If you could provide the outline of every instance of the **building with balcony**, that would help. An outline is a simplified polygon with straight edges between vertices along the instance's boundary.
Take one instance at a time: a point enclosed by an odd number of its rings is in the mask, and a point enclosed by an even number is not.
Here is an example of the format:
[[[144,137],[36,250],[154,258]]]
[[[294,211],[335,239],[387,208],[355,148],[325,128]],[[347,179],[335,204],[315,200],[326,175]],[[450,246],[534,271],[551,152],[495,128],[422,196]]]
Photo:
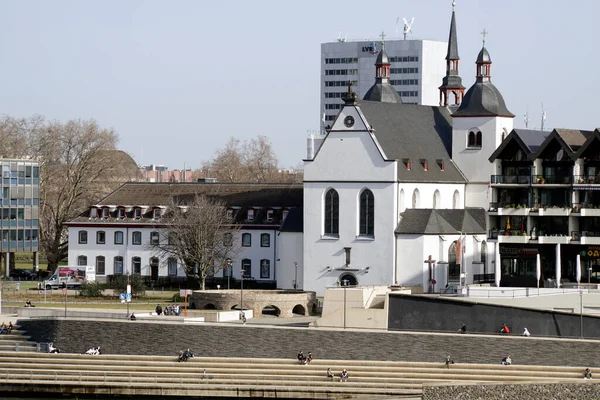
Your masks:
[[[539,254],[541,266],[540,286],[558,286],[579,280],[585,282],[600,283],[600,132],[568,129],[555,129],[551,132],[515,129],[503,141],[489,159],[493,163],[496,174],[491,176],[491,201],[489,207],[489,239],[498,243],[498,256],[501,267],[499,273],[500,286],[538,286],[536,265]]]

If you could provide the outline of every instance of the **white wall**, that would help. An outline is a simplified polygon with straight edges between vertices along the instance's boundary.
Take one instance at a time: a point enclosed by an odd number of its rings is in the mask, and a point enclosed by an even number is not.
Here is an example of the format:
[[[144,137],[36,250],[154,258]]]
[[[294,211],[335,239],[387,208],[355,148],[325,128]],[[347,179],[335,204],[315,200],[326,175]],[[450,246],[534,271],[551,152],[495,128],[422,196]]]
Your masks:
[[[303,272],[304,268],[303,255],[303,232],[281,232],[278,237],[277,256],[277,287],[281,289],[294,289],[294,283],[297,279],[297,285],[296,289],[302,290],[304,285]]]
[[[438,209],[453,209],[453,202],[454,192],[458,191],[460,200],[457,209],[461,209],[464,208],[464,194],[465,184],[444,184],[434,183],[430,184],[424,183],[398,183],[399,199],[403,190],[404,194],[404,203],[403,205],[399,203],[399,213],[403,212],[406,208],[412,208],[412,202],[414,190],[418,188],[419,194],[419,205],[415,208],[433,208],[433,202],[434,194],[437,189],[440,193],[440,198],[441,202],[435,207]]]
[[[506,136],[513,130],[513,118],[499,117],[459,117],[453,119],[453,132],[452,155],[453,160],[469,181],[471,183],[483,182],[488,183],[492,174],[495,174],[495,169],[493,164],[489,162],[489,158],[501,143],[502,139],[502,134],[506,129]],[[467,148],[468,131],[475,127],[480,130],[482,134],[482,147],[479,149]]]

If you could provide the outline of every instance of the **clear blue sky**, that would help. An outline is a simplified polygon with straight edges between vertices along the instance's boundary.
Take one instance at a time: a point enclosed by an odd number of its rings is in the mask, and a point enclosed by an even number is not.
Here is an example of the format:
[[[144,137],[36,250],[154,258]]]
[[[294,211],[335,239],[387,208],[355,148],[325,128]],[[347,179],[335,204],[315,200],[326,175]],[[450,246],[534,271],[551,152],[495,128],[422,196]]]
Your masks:
[[[18,117],[40,114],[50,119],[93,118],[119,132],[120,148],[130,153],[138,163],[166,164],[171,168],[198,167],[233,136],[243,140],[263,134],[270,138],[282,166],[296,166],[305,154],[306,131],[319,128],[319,107],[320,43],[335,40],[341,30],[350,38],[374,38],[383,30],[394,36],[396,17],[414,17],[413,38],[447,40],[452,0],[306,1],[275,1],[110,0],[96,1],[38,0],[3,0],[0,9],[0,112]],[[539,127],[542,101],[547,111],[546,127],[590,129],[600,126],[596,96],[600,93],[598,38],[600,30],[594,29],[600,9],[600,0],[457,0],[457,18],[462,81],[468,88],[474,81],[476,56],[481,46],[481,29],[489,31],[487,45],[493,61],[492,80],[503,94],[509,109],[516,115],[515,127],[523,127],[523,113],[529,109],[531,127]]]

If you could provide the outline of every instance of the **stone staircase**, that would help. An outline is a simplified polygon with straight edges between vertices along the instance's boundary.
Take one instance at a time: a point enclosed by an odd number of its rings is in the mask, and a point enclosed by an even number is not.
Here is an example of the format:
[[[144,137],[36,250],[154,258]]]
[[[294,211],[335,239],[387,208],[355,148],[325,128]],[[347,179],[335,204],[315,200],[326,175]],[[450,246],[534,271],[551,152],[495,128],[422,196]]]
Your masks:
[[[449,369],[441,363],[340,360],[315,360],[309,365],[299,365],[295,360],[281,359],[196,357],[184,363],[177,362],[176,357],[154,356],[53,354],[28,352],[0,351],[0,363],[5,368],[0,374],[0,391],[9,393],[38,391],[57,393],[65,390],[71,393],[108,393],[127,395],[141,395],[228,397],[346,398],[381,398],[385,397],[404,398],[421,398],[424,384],[457,385],[513,383],[581,382],[584,368],[574,367],[473,364],[452,364]],[[340,382],[339,373],[345,367],[350,375],[348,381]],[[326,377],[326,369],[330,367],[337,377],[332,379]]]
[[[9,351],[37,351],[37,344],[30,341],[30,337],[25,335],[25,332],[18,329],[17,325],[10,333],[4,333],[0,334],[0,352]]]

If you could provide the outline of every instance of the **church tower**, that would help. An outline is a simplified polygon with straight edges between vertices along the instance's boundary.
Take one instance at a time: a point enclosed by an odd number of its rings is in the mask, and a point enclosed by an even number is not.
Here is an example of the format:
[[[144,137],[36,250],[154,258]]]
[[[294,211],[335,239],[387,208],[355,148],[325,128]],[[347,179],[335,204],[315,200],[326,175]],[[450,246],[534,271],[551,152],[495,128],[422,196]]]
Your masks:
[[[514,115],[507,109],[503,96],[491,81],[491,57],[485,45],[485,37],[487,33],[484,29],[483,34],[483,45],[476,60],[476,80],[466,93],[457,111],[452,114],[453,133],[452,138],[452,158],[468,180],[467,188],[466,205],[472,207],[489,207],[488,186],[491,175],[495,175],[494,165],[489,162],[488,158],[501,143],[504,138],[512,131]]]
[[[385,51],[385,44],[382,39],[381,46],[381,50],[379,53],[375,63],[376,71],[375,83],[366,93],[363,98],[365,100],[392,103],[402,103],[402,99],[392,85],[391,85],[389,80],[390,76],[390,67],[391,65],[389,57]]]
[[[462,80],[459,74],[459,59],[456,27],[455,8],[455,3],[453,0],[452,7],[452,15],[448,43],[448,48],[446,58],[446,75],[443,79],[442,84],[439,88],[440,94],[440,106],[459,106],[463,99],[465,87],[462,84]]]

